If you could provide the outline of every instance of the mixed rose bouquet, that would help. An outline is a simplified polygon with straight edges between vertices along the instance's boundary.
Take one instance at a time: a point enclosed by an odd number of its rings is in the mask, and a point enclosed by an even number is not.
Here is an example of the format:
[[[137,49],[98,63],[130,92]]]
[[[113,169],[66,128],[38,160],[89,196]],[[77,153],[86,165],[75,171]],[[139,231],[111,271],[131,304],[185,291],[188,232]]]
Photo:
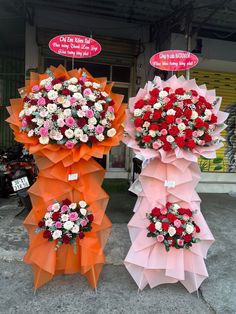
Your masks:
[[[165,245],[166,251],[170,251],[170,247],[174,247],[178,249],[183,248],[187,248],[191,247],[193,243],[196,243],[200,240],[196,237],[196,233],[200,232],[199,226],[194,222],[193,217],[193,213],[190,209],[182,208],[177,204],[168,202],[165,207],[159,208],[156,207],[152,209],[151,213],[146,215],[148,220],[150,221],[150,226],[149,224],[147,237],[156,237],[157,241]]]
[[[79,145],[85,143],[91,146],[94,143],[101,142],[116,135],[116,129],[112,127],[113,121],[115,120],[114,107],[114,102],[98,83],[90,81],[85,72],[80,79],[73,77],[69,79],[62,77],[56,79],[50,76],[47,79],[41,80],[39,85],[35,85],[31,88],[31,92],[23,99],[24,103],[24,107],[19,115],[22,125],[21,131],[27,132],[28,137],[37,137],[40,143],[45,145],[49,143],[65,145],[69,149]]]
[[[37,233],[43,231],[43,237],[51,241],[56,240],[57,242],[56,249],[58,249],[61,244],[73,244],[75,248],[75,242],[76,236],[83,240],[85,233],[92,229],[91,225],[94,218],[92,212],[86,209],[88,206],[86,202],[81,200],[78,204],[74,203],[67,199],[66,199],[61,202],[55,201],[54,204],[48,206],[47,211],[42,220],[38,222],[38,227],[36,230]]]
[[[209,146],[217,142],[218,138],[213,135],[214,131],[217,126],[217,117],[214,113],[214,107],[216,104],[217,100],[213,103],[209,103],[205,97],[201,96],[194,90],[186,90],[182,88],[178,88],[174,90],[168,87],[162,89],[154,88],[141,99],[134,103],[133,121],[135,128],[135,138],[140,148],[150,148],[156,150],[162,149],[165,151],[169,151],[177,147],[191,151],[197,146]]]

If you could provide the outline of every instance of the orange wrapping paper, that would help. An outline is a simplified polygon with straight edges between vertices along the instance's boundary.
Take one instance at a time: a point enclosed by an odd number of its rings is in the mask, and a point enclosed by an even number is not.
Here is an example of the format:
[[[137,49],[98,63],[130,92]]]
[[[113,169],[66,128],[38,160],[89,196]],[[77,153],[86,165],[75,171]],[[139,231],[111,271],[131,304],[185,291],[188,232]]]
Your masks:
[[[96,82],[102,85],[102,90],[106,91],[114,101],[115,120],[113,122],[113,127],[117,130],[117,134],[112,138],[93,144],[91,148],[85,144],[69,150],[63,146],[53,144],[43,145],[39,143],[37,138],[29,138],[26,133],[20,131],[21,123],[19,119],[19,113],[23,107],[23,99],[20,98],[11,100],[11,105],[8,109],[10,116],[7,120],[13,130],[16,141],[23,143],[30,153],[35,155],[36,161],[39,168],[39,174],[37,180],[29,190],[33,208],[25,220],[24,224],[28,231],[30,243],[29,248],[24,258],[25,262],[32,265],[34,276],[34,285],[35,289],[40,287],[59,274],[70,274],[79,272],[87,277],[90,284],[93,288],[97,288],[97,283],[102,267],[105,261],[103,250],[109,235],[111,224],[105,213],[109,197],[103,190],[101,186],[105,174],[105,170],[91,157],[101,157],[105,154],[107,154],[112,146],[118,145],[123,132],[122,123],[124,119],[124,107],[122,104],[123,96],[111,92],[112,84],[106,85],[106,78],[98,79],[94,79],[85,69],[74,70],[67,72],[61,65],[57,68],[51,67],[50,68],[56,78],[63,76],[67,78],[74,77],[80,78],[85,71],[90,81]],[[76,238],[76,244],[77,250],[74,252],[73,246],[64,244],[55,252],[56,241],[50,242],[42,237],[42,232],[37,234],[35,232],[38,223],[44,215],[48,206],[55,200],[61,201],[66,198],[70,199],[73,203],[81,200],[85,200],[94,216],[94,220],[92,224],[92,230],[86,233],[83,239]],[[22,89],[25,93],[29,92],[31,87],[48,76],[47,74],[43,74],[31,73],[30,81],[26,82],[26,88]],[[78,173],[78,180],[72,181],[68,181],[68,174]]]

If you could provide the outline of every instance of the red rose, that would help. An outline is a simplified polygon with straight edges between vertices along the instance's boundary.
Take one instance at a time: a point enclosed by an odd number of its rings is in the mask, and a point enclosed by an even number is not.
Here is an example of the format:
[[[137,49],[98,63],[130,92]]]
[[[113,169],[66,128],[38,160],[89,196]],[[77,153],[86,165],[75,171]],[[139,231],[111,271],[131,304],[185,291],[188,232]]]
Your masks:
[[[167,217],[164,215],[160,215],[159,218],[161,220],[165,219]]]
[[[171,202],[167,202],[166,204],[166,208],[168,208],[173,204]]]
[[[151,214],[156,217],[160,216],[160,209],[156,207],[154,209],[153,207]]]
[[[168,115],[165,117],[165,122],[166,120],[167,124],[170,124],[174,122],[175,120],[175,116],[173,115]]]
[[[198,93],[194,90],[190,90],[192,94],[192,96],[197,97],[198,95]]]
[[[63,234],[62,241],[64,244],[69,244],[70,241],[70,237],[68,235],[64,235]]]
[[[192,135],[193,131],[190,129],[185,129],[185,131],[184,131],[186,139],[192,139]]]
[[[164,108],[166,111],[173,108],[174,105],[173,104],[170,100],[167,104],[165,104]]]
[[[185,138],[183,137],[177,137],[176,139],[175,137],[175,142],[178,147],[183,148],[185,145]]]
[[[177,88],[175,91],[175,93],[179,95],[183,95],[185,92],[186,91],[182,88]]]
[[[173,93],[171,94],[168,95],[169,100],[170,98],[172,102],[176,102],[177,100],[177,98],[175,94]]]
[[[175,241],[172,237],[168,237],[167,239],[169,243],[169,246],[174,246],[175,242]]]
[[[144,121],[143,120],[142,118],[137,118],[134,120],[134,124],[136,128],[141,127],[142,126]]]
[[[205,134],[204,137],[204,141],[207,142],[211,142],[212,140],[212,136],[208,134]]]
[[[153,97],[157,97],[159,94],[160,90],[156,88],[155,88],[148,93]]]
[[[175,117],[177,117],[177,118],[182,116],[182,110],[178,107],[175,108],[176,114],[175,112]]]
[[[89,139],[91,143],[94,143],[98,141],[96,137],[94,136],[89,136]]]
[[[53,114],[52,117],[52,121],[56,121],[58,119],[58,115],[57,114]]]
[[[62,199],[62,204],[65,205],[69,206],[71,203],[72,202],[68,199],[64,199],[63,201]]]
[[[206,102],[205,105],[207,109],[212,109],[212,105],[208,102]]]
[[[94,218],[93,214],[89,214],[87,217],[90,223],[91,222],[95,219]]]
[[[195,224],[195,228],[197,234],[198,232],[199,234],[200,230],[199,226]]]
[[[204,122],[199,118],[196,118],[195,123],[195,128],[202,128],[204,126]]]
[[[185,109],[183,114],[184,114],[185,117],[189,120],[191,118],[192,114],[192,110],[190,109]]]
[[[112,99],[108,102],[109,104],[109,106],[113,106],[115,103],[113,99]],[[93,102],[92,103],[93,105]]]
[[[49,239],[51,236],[51,232],[49,230],[45,230],[43,233],[43,237],[47,239]]]
[[[192,236],[188,234],[187,234],[183,236],[184,241],[187,242],[191,242],[192,238]]]
[[[168,131],[170,135],[175,136],[179,133],[179,130],[177,126],[172,126]]]
[[[207,131],[209,128],[209,124],[206,122],[204,122],[204,126]]]
[[[190,99],[187,99],[183,100],[184,105],[192,104],[192,100]]]
[[[207,102],[206,101],[205,97],[201,96],[199,96],[199,101],[203,103]]]
[[[84,85],[84,81],[80,80],[78,82],[79,85],[83,86]]]
[[[84,232],[79,232],[78,235],[80,239],[83,239],[85,236]]]
[[[31,99],[30,101],[31,105],[37,105],[37,101],[39,100],[36,99]]]
[[[54,212],[52,215],[52,220],[55,221],[59,220],[60,217],[60,213],[58,212]]]
[[[27,121],[27,124],[30,124],[33,118],[33,116],[31,115],[27,116],[25,116],[25,120]]]
[[[141,99],[137,101],[134,106],[135,109],[142,109],[146,103],[143,99]]]
[[[143,115],[143,120],[146,121],[150,121],[150,118],[151,112],[145,112],[144,117]]]
[[[185,209],[183,208],[179,208],[178,211],[180,215],[184,215],[185,213]]]
[[[189,123],[189,120],[183,120],[183,122],[187,127]]]
[[[163,90],[169,93],[169,92],[171,88],[170,87],[166,87],[164,88],[163,89]]]
[[[169,223],[167,222],[162,222],[162,229],[166,231],[168,231],[169,227]],[[155,226],[155,225],[154,224],[154,226]]]
[[[148,135],[144,135],[146,136],[143,136],[142,140],[144,141],[142,142],[149,143],[150,143],[152,139],[152,137]]]
[[[165,129],[169,128],[168,127],[168,124],[166,122],[162,122],[161,124],[160,122],[160,130]]]
[[[79,118],[77,122],[77,124],[79,128],[83,128],[87,123],[86,119],[84,118]]]
[[[45,226],[45,222],[43,221],[39,221],[38,226],[39,228],[43,228]]]
[[[157,101],[157,97],[151,97],[148,102],[149,102],[150,105],[154,105]]]
[[[172,214],[173,213],[168,213],[167,216],[168,220],[172,223],[173,222],[177,219],[176,215]]]
[[[147,230],[148,228],[149,232],[153,233],[154,232],[156,231],[155,225],[156,224],[152,223],[148,226]]]
[[[65,127],[61,127],[60,130],[61,134],[64,135],[66,130],[67,130],[67,127],[63,126]]]
[[[81,108],[81,106],[80,105],[76,105],[75,108],[76,110],[80,110]]]
[[[66,89],[64,89],[61,91],[62,95],[66,95],[64,96],[70,95],[70,90],[69,90],[65,88]]]
[[[184,231],[185,230],[181,227],[177,228],[176,229],[176,234],[178,235],[182,235],[182,234]]]
[[[170,151],[172,148],[171,144],[169,142],[165,142],[163,146],[162,147],[164,151]]]
[[[149,130],[154,130],[155,131],[159,130],[159,128],[158,124],[157,124],[154,123],[150,125]]]
[[[214,114],[212,114],[210,122],[212,123],[216,123],[217,121],[217,116]]]
[[[189,216],[190,217],[192,217],[192,211],[189,209],[185,209],[185,214]]]
[[[186,146],[190,149],[192,149],[196,147],[196,142],[195,144],[194,140],[190,139],[190,141],[189,139],[187,143],[186,141]]]
[[[26,96],[23,98],[24,103],[25,102],[29,102],[30,100],[30,98]]]
[[[153,116],[153,120],[159,120],[161,117],[161,112],[162,114],[161,110],[154,110]]]

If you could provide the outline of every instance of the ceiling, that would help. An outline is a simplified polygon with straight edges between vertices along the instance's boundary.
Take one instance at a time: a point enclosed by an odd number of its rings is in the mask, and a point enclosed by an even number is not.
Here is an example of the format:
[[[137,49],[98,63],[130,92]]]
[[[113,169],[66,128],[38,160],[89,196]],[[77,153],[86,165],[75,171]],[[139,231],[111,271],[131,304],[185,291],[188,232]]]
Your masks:
[[[24,42],[24,35],[25,31],[24,24],[26,18],[30,23],[34,24],[34,11],[39,8],[43,8],[49,10],[67,12],[73,12],[87,16],[98,17],[142,25],[149,25],[153,32],[153,36],[155,36],[155,30],[162,27],[179,32],[186,33],[186,25],[192,20],[192,32],[196,33],[200,36],[236,41],[236,0],[216,0],[214,1],[204,0],[121,0],[117,1],[113,0],[23,0],[1,0],[0,21],[0,36],[1,42],[11,46],[18,45]]]

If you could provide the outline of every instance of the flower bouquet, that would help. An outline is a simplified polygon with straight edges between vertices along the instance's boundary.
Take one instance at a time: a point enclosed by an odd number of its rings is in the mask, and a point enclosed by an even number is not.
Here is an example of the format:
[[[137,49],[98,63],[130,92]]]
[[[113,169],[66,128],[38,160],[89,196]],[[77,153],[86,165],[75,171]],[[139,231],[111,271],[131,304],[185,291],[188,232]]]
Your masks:
[[[200,199],[195,190],[200,178],[200,170],[196,160],[201,155],[207,158],[214,158],[216,150],[223,145],[220,133],[226,126],[224,122],[228,114],[219,111],[221,98],[216,96],[214,91],[208,91],[205,86],[197,86],[195,80],[187,80],[183,77],[173,76],[165,82],[156,76],[153,82],[148,82],[144,88],[139,90],[138,94],[130,99],[125,128],[124,142],[138,154],[143,162],[141,174],[129,189],[139,196],[134,209],[135,213],[128,225],[132,244],[125,261],[125,265],[141,290],[148,284],[153,287],[163,283],[173,283],[179,281],[191,292],[197,290],[203,280],[208,276],[204,261],[208,250],[214,239],[200,211]]]
[[[30,80],[26,82],[26,87],[20,90],[21,98],[11,100],[11,105],[8,109],[10,116],[7,120],[13,130],[16,141],[21,142],[35,158],[39,169],[39,174],[36,181],[29,191],[33,207],[24,222],[29,234],[30,245],[23,261],[33,265],[35,289],[46,283],[60,273],[68,274],[79,272],[85,275],[92,287],[96,288],[100,272],[105,261],[103,250],[109,235],[111,224],[105,213],[108,200],[108,196],[101,187],[105,171],[92,157],[102,158],[104,154],[108,154],[112,146],[118,145],[123,132],[124,108],[122,104],[123,96],[111,92],[112,84],[108,84],[105,78],[94,78],[84,69],[68,71],[60,65],[58,68],[51,67],[43,74],[31,73]],[[92,207],[92,215],[82,206],[81,199]],[[35,233],[35,229],[39,230],[38,222],[44,231]],[[60,205],[67,199],[72,203]],[[66,207],[68,212],[62,213]],[[50,205],[56,200],[56,204]],[[69,221],[64,221],[67,217]],[[68,241],[71,245],[66,245]]]

